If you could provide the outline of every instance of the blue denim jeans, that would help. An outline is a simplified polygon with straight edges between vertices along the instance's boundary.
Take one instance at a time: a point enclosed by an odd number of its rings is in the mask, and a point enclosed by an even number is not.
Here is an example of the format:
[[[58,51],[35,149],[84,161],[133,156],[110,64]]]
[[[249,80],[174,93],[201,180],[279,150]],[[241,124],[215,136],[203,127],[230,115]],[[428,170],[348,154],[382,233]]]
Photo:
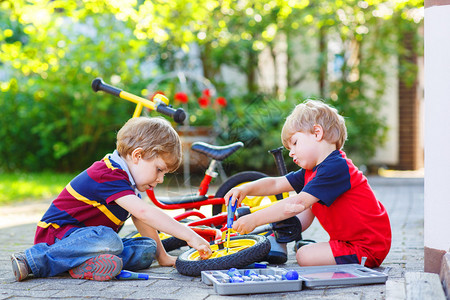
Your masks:
[[[114,254],[123,259],[123,269],[134,271],[148,268],[152,263],[156,253],[156,243],[153,239],[145,237],[126,239],[121,239],[117,233],[109,227],[101,226],[95,227],[87,227],[78,229],[72,232],[69,236],[57,241],[52,246],[45,243],[36,244],[25,251],[27,260],[35,277],[50,277],[67,271],[81,264],[91,258],[101,254]]]

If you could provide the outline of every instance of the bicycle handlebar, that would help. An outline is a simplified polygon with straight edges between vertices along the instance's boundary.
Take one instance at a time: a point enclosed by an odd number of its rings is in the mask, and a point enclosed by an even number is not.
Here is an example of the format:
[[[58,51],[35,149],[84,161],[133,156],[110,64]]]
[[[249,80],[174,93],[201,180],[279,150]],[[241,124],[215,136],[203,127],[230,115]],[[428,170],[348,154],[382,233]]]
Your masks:
[[[183,124],[184,121],[186,117],[186,114],[182,108],[174,109],[173,108],[163,104],[159,104],[156,108],[157,111],[161,113],[171,117],[176,123]]]
[[[169,106],[161,100],[165,99],[158,99],[161,101],[155,101],[153,97],[152,101],[151,101],[127,92],[122,90],[118,88],[105,83],[101,78],[97,78],[93,80],[91,86],[95,93],[100,90],[123,99],[136,103],[137,105],[134,116],[138,116],[137,112],[141,113],[142,106],[145,106],[152,110],[155,110],[172,118],[176,122],[182,125],[186,117],[186,114],[182,108],[175,109]],[[166,96],[161,96],[157,98],[162,98],[168,99],[164,97]]]
[[[98,92],[100,90],[118,97],[120,97],[120,92],[121,94],[122,90],[113,86],[106,84],[101,78],[97,78],[93,80],[91,85],[94,92]]]

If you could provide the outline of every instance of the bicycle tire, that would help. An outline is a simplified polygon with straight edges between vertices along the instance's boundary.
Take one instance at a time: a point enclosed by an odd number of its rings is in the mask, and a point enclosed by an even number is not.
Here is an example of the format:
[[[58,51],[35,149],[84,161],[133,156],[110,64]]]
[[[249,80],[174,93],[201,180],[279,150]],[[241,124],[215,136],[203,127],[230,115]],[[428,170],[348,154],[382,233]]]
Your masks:
[[[261,172],[255,171],[244,171],[236,174],[227,179],[218,189],[215,195],[216,198],[223,198],[227,192],[238,185],[248,182],[254,181],[269,176],[266,174]],[[212,215],[216,215],[222,212],[223,205],[217,204],[218,205],[213,205],[212,210]],[[280,200],[284,197],[280,194],[276,195],[277,200]]]
[[[180,248],[187,245],[187,242],[185,241],[172,236],[173,237],[169,237],[162,240],[161,241],[166,252],[169,252]]]
[[[187,242],[185,241],[172,236],[168,236],[170,237],[162,238],[160,237],[163,246],[166,252],[169,252],[180,248],[187,245]],[[132,238],[139,237],[141,236],[137,230],[132,232],[125,236],[125,238]]]
[[[265,236],[259,235],[245,235],[241,236],[230,237],[230,241],[235,241],[241,239],[249,239],[255,242],[255,244],[238,252],[228,255],[210,259],[202,260],[191,260],[190,258],[197,250],[192,248],[178,256],[176,263],[176,269],[180,274],[190,276],[201,276],[201,271],[208,270],[221,270],[228,269],[233,267],[238,268],[243,268],[255,262],[260,261],[269,253],[271,247],[270,242]]]

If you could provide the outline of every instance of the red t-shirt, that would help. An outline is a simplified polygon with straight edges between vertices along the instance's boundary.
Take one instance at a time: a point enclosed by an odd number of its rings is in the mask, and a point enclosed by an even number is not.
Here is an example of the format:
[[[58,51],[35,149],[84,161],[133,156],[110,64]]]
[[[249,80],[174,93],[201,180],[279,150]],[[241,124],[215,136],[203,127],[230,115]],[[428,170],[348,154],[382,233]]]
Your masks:
[[[329,235],[331,240],[343,241],[362,248],[380,264],[389,252],[391,244],[391,231],[390,222],[386,211],[382,203],[377,200],[366,178],[346,156],[343,151],[335,150],[322,162],[311,170],[301,170],[289,173],[286,177],[297,193],[304,191],[318,198],[318,202],[312,205],[312,212]]]

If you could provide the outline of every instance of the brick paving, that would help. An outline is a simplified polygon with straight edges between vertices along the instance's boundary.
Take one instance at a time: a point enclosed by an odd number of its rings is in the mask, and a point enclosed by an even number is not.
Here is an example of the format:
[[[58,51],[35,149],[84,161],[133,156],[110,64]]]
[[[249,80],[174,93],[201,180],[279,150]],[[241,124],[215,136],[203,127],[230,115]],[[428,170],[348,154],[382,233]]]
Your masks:
[[[22,251],[32,245],[36,222],[48,206],[51,200],[5,207],[0,207],[0,299],[82,299],[87,298],[104,299],[223,299],[231,297],[235,299],[253,298],[258,299],[295,299],[299,298],[306,299],[402,299],[406,297],[402,291],[405,285],[405,274],[409,272],[423,272],[423,213],[424,197],[423,178],[392,178],[370,177],[369,181],[378,197],[385,206],[390,216],[393,238],[391,251],[378,271],[388,271],[389,278],[387,284],[381,284],[345,287],[307,289],[297,292],[276,293],[230,296],[221,296],[216,294],[213,288],[202,283],[200,278],[187,277],[179,274],[174,268],[160,267],[155,263],[144,272],[154,276],[170,277],[171,280],[144,280],[98,282],[73,279],[67,274],[52,278],[38,279],[33,278],[20,282],[15,282],[10,263],[9,255],[14,252]],[[316,220],[304,234],[304,238],[326,241],[328,237]],[[287,268],[297,266],[292,242],[288,245],[289,259],[283,267]],[[124,235],[134,229],[128,222],[121,234]],[[178,255],[187,249],[186,247],[172,252],[173,255]]]

